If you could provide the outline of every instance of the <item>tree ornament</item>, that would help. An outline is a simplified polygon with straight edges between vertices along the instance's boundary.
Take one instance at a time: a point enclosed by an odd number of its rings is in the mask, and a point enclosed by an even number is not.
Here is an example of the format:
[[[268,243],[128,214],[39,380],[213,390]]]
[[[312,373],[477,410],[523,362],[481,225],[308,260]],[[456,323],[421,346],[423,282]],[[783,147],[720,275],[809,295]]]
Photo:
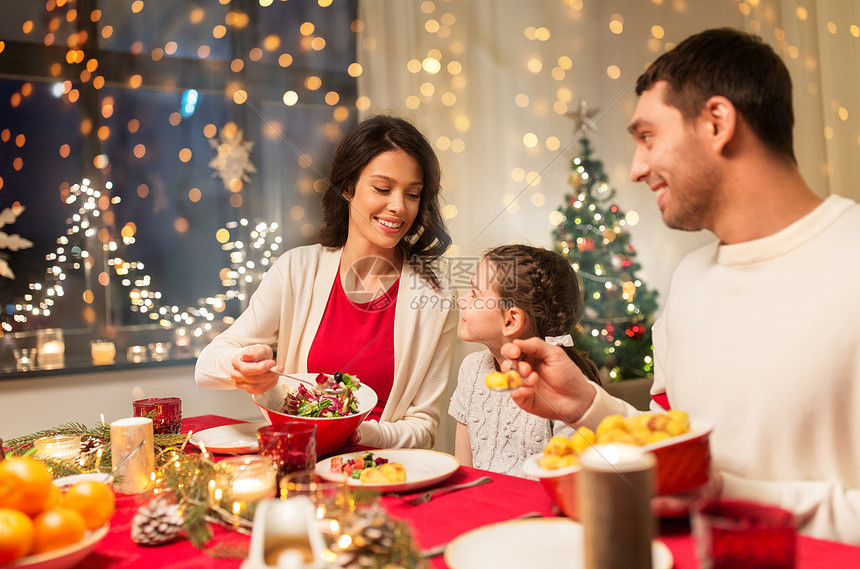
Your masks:
[[[242,182],[250,181],[248,174],[257,171],[250,159],[250,153],[255,143],[243,140],[243,131],[237,128],[236,124],[231,122],[221,128],[219,139],[210,139],[210,146],[216,150],[216,156],[207,164],[215,170],[214,176],[220,177],[226,189],[234,193],[240,191],[242,187]]]
[[[603,231],[602,235],[605,242],[610,243],[616,239],[616,235],[615,231],[611,228],[607,228]]]
[[[643,337],[646,331],[645,326],[641,323],[637,322],[627,327],[625,331],[626,335],[631,338],[635,339],[639,339]]]
[[[622,288],[623,292],[628,296],[627,300],[632,301],[635,297],[637,292],[637,288],[635,284],[628,280],[623,283]]]
[[[133,542],[144,545],[160,545],[168,542],[176,538],[181,530],[184,520],[178,504],[171,502],[164,495],[153,499],[139,508],[132,521],[131,535]]]
[[[577,238],[577,247],[581,252],[592,251],[595,249],[595,242],[593,238]]]
[[[614,340],[614,336],[615,328],[611,322],[606,322],[604,328],[605,334],[605,338],[610,342]],[[607,367],[613,367],[612,365]]]

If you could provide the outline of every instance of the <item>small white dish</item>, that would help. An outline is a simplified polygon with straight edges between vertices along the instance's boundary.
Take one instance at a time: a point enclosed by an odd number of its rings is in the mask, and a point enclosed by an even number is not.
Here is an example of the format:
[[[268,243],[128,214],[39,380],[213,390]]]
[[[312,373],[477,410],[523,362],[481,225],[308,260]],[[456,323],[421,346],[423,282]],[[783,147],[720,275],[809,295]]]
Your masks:
[[[325,543],[315,516],[315,507],[307,496],[298,496],[287,500],[267,499],[258,503],[255,514],[248,556],[242,564],[240,569],[266,569],[270,567],[286,567],[297,569],[320,569],[331,566],[323,561]]]
[[[67,488],[78,482],[89,480],[110,484],[112,482],[110,473],[104,472],[94,472],[90,473],[75,474],[63,477],[54,480],[54,484],[62,488]]]
[[[545,569],[581,569],[585,568],[583,527],[580,523],[564,518],[542,518],[536,519],[514,520],[483,526],[464,533],[452,540],[445,550],[444,559],[449,569],[484,569],[491,567],[496,569],[534,567]],[[652,568],[657,569],[673,569],[673,556],[663,542],[655,540],[652,545]]]
[[[256,454],[259,450],[256,430],[269,424],[265,422],[254,422],[250,423],[241,423],[210,428],[194,432],[188,441],[199,448],[201,442],[205,447],[207,451],[220,454]]]
[[[393,483],[377,484],[367,484],[352,478],[348,478],[348,483],[352,486],[358,486],[370,488],[383,492],[401,492],[423,488],[441,482],[453,474],[459,467],[459,463],[456,458],[448,454],[432,450],[416,449],[385,449],[369,451],[355,452],[338,455],[345,463],[354,458],[360,458],[367,452],[372,452],[373,456],[386,459],[390,462],[403,464],[406,471],[406,481]],[[316,465],[315,470],[317,475],[324,479],[335,482],[340,482],[343,478],[343,474],[331,472],[331,458],[319,461]]]

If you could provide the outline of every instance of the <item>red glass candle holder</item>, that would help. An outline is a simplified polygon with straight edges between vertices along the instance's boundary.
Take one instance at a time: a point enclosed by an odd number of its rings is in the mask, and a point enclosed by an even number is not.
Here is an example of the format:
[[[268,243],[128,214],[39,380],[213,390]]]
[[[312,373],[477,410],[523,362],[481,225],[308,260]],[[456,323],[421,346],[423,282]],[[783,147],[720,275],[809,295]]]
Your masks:
[[[133,403],[134,417],[149,417],[151,412],[153,421],[153,430],[155,434],[178,434],[181,429],[181,399],[178,397],[166,397],[162,398],[151,398],[136,400]]]
[[[278,485],[283,477],[291,473],[301,471],[313,472],[316,461],[316,425],[304,423],[282,423],[262,427],[257,430],[257,435],[261,455],[269,457],[272,461],[276,470]]]
[[[773,506],[749,501],[731,500],[710,500],[695,504],[692,510],[692,528],[697,544],[697,551],[702,569],[794,569],[796,565],[796,520],[792,512]]]

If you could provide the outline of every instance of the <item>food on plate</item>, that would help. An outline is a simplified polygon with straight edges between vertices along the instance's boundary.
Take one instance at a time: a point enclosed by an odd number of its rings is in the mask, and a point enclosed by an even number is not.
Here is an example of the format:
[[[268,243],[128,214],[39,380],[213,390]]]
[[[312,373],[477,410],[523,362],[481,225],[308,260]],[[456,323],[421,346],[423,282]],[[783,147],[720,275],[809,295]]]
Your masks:
[[[384,457],[374,457],[373,452],[365,452],[348,461],[344,462],[343,457],[335,457],[331,459],[330,470],[334,473],[342,472],[351,478],[356,479],[365,484],[383,484],[401,482],[406,481],[406,470],[403,464],[390,462]]]
[[[285,399],[281,413],[303,417],[321,417],[325,418],[340,417],[357,413],[359,408],[359,404],[354,392],[361,386],[358,378],[347,373],[337,372],[331,375],[321,373],[316,376],[316,386],[310,390],[302,384],[292,388],[286,384],[282,384],[285,392]]]
[[[488,388],[495,390],[503,390],[516,388],[522,386],[522,378],[519,373],[513,370],[509,370],[505,372],[494,371],[489,373],[484,380]]]
[[[406,481],[406,472],[405,468],[402,464],[389,462],[375,467],[367,467],[361,470],[359,477],[360,482],[367,484],[383,484],[401,482]]]
[[[109,521],[115,510],[115,496],[109,485],[91,480],[77,482],[64,491],[53,483],[53,477],[47,466],[37,459],[27,456],[14,456],[0,462],[0,565],[30,555],[46,552],[77,543],[85,537],[87,530],[92,530],[102,526]]]
[[[671,410],[664,413],[650,413],[626,417],[616,415],[605,417],[598,426],[596,433],[587,427],[581,427],[569,438],[559,435],[553,436],[548,442],[538,463],[541,468],[553,470],[579,464],[579,456],[585,449],[594,444],[602,444],[616,442],[641,446],[658,442],[688,432],[690,428],[689,416],[685,411]]]

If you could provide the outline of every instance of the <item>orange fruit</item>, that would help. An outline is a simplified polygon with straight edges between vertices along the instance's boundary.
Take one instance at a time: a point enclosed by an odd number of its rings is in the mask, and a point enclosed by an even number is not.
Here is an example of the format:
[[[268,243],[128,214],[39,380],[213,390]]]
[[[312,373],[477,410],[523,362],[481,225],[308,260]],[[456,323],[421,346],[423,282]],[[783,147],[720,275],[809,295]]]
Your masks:
[[[62,492],[60,488],[56,485],[52,483],[48,499],[46,501],[43,505],[42,509],[44,510],[51,509],[58,506],[62,505]]]
[[[30,551],[34,537],[34,525],[31,519],[20,511],[8,508],[0,508],[0,564],[7,563],[24,556]]]
[[[63,502],[64,507],[77,511],[84,519],[87,529],[95,529],[109,521],[115,509],[115,497],[113,491],[104,483],[92,480],[85,480],[74,484],[66,490]]]
[[[34,536],[32,553],[42,553],[76,543],[82,539],[86,530],[85,524],[81,515],[72,509],[61,507],[57,507],[52,509],[46,510],[36,516],[33,521],[34,529]]]
[[[28,515],[33,516],[42,510],[45,503],[50,496],[53,478],[50,472],[44,464],[34,458],[22,456],[14,456],[0,462],[0,508],[12,508],[23,512]]]

